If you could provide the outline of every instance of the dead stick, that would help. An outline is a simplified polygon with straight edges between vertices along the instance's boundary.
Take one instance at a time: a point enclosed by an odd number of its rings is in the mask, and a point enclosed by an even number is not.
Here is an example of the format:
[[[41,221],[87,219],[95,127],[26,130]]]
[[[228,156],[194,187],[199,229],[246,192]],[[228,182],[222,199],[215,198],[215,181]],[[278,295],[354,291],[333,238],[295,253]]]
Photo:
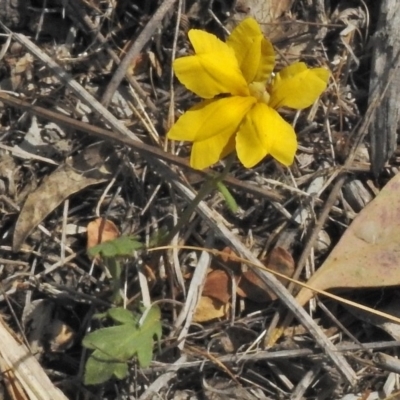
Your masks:
[[[84,5],[82,1],[78,0],[73,0],[71,4],[67,3],[68,14],[72,19],[76,18],[76,14],[83,25],[87,27],[88,33],[92,38],[100,43],[104,47],[108,54],[111,58],[116,64],[116,65],[120,65],[121,61],[115,51],[110,47],[108,42],[106,38],[99,32],[98,33],[96,27],[88,16],[84,9]],[[157,108],[145,91],[141,87],[132,74],[127,72],[125,76],[129,83],[142,99],[153,113],[157,112]]]
[[[166,13],[167,13],[176,1],[177,0],[164,0],[160,7],[159,7],[128,51],[126,55],[119,65],[107,87],[102,98],[102,104],[107,108],[114,94],[121,82],[125,74],[133,59],[138,56],[143,48],[150,39],[154,32],[159,26]]]
[[[74,119],[65,115],[38,106],[34,106],[24,101],[0,91],[0,101],[10,105],[29,112],[48,120],[100,138],[113,141],[123,145],[127,145],[135,151],[142,155],[154,157],[183,168],[204,177],[208,177],[211,171],[209,170],[196,170],[191,168],[186,159],[174,155],[154,146],[132,139],[129,137],[120,135],[112,131]],[[225,176],[224,181],[232,187],[275,202],[283,202],[283,196],[272,190],[267,189],[248,184],[230,176]]]

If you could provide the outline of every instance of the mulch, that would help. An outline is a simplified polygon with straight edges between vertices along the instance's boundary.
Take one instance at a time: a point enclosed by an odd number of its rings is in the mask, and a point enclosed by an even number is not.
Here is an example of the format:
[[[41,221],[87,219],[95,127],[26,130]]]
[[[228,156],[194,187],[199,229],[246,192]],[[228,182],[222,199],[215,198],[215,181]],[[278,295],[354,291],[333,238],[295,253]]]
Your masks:
[[[267,273],[248,278],[256,286],[232,296],[235,272],[227,260],[212,251],[235,252],[251,262],[267,262],[275,250],[292,259],[295,277],[305,282],[322,263],[354,218],[398,171],[397,114],[382,123],[382,115],[392,115],[400,90],[396,90],[397,68],[379,68],[383,54],[387,65],[398,60],[394,50],[391,59],[386,48],[396,49],[398,39],[376,42],[386,32],[392,38],[399,11],[386,14],[381,10],[391,2],[337,0],[325,5],[323,1],[272,1],[266,13],[267,2],[218,0],[165,1],[37,0],[0,0],[1,42],[0,60],[0,311],[3,323],[17,339],[27,344],[49,378],[69,399],[318,399],[367,398],[379,392],[388,396],[399,390],[395,373],[372,360],[375,351],[397,356],[398,341],[362,316],[330,299],[319,299],[306,308],[310,320],[305,328],[295,320],[272,347],[267,345],[275,328],[284,320],[289,308],[296,313],[295,300],[288,290],[271,295]],[[235,162],[225,182],[240,208],[233,212],[216,189],[201,202],[164,249],[157,252],[138,251],[123,260],[121,291],[124,307],[137,310],[139,304],[158,303],[164,332],[160,344],[155,344],[153,362],[143,369],[132,359],[126,379],[112,379],[100,385],[84,385],[84,365],[89,353],[82,345],[83,336],[100,325],[92,317],[112,307],[113,280],[100,261],[87,256],[87,225],[100,218],[114,223],[119,235],[131,235],[149,248],[174,226],[209,176],[224,170],[220,164],[203,173],[188,168],[189,145],[166,143],[165,134],[178,116],[198,100],[174,78],[170,61],[191,51],[186,32],[192,28],[203,29],[222,37],[248,14],[259,20],[277,50],[277,70],[300,58],[311,66],[327,66],[333,74],[328,89],[313,106],[300,112],[285,109],[282,116],[295,126],[300,146],[293,166],[285,168],[269,157],[249,171]],[[229,306],[222,316],[193,320],[193,311],[182,312],[195,297],[195,278],[204,281],[209,270],[228,271]],[[377,307],[395,297],[395,289],[344,292],[345,297]],[[323,330],[316,336],[307,328],[311,322]],[[3,392],[11,390],[6,378],[0,380]],[[335,351],[320,347],[329,342],[336,346]],[[216,312],[212,305],[205,313]],[[349,370],[340,370],[342,361]]]

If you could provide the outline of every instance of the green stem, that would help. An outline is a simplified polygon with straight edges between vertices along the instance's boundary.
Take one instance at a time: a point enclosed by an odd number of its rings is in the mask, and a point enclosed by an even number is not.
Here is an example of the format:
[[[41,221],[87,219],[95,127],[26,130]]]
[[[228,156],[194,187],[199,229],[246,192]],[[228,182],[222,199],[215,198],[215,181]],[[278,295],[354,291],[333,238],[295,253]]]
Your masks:
[[[112,301],[114,304],[118,304],[121,300],[121,296],[119,292],[120,291],[121,283],[121,266],[120,261],[116,258],[118,257],[108,257],[106,258],[105,259],[105,264],[111,276],[112,280],[113,292],[112,297]]]

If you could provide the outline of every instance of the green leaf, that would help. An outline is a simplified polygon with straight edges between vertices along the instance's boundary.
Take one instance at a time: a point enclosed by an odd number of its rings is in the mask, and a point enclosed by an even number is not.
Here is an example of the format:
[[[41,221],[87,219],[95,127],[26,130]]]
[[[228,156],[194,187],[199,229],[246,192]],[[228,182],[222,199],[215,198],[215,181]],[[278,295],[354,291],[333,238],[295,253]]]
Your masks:
[[[124,324],[100,329],[87,335],[83,340],[82,345],[90,349],[99,350],[106,356],[125,362],[132,358],[136,352],[135,346],[131,346],[132,338],[135,338],[139,332],[135,325],[131,324]]]
[[[92,385],[99,384],[103,383],[112,378],[113,374],[116,378],[121,379],[125,378],[128,372],[128,363],[107,359],[101,351],[97,350],[92,354],[87,361],[85,368],[84,383],[87,385]]]
[[[148,348],[144,347],[140,348],[138,348],[137,354],[137,358],[140,365],[140,366],[145,367],[150,365],[152,360],[152,352],[148,351]]]
[[[161,336],[161,321],[160,323],[161,316],[161,312],[158,306],[153,306],[146,310],[143,315],[144,319],[141,323],[141,327],[142,331],[145,331],[160,338]],[[144,314],[147,310],[147,315]]]
[[[84,338],[82,343],[84,347],[95,350],[86,363],[85,378],[85,382],[104,382],[114,376],[118,377],[126,377],[127,363],[136,355],[140,367],[147,367],[151,362],[153,353],[154,337],[158,340],[161,338],[162,330],[160,309],[156,306],[152,306],[151,308],[146,310],[139,321],[139,315],[130,312],[121,308],[109,309],[109,316],[115,321],[121,323],[121,325],[103,328],[89,334]],[[125,370],[122,365],[126,366]]]
[[[108,310],[107,315],[111,318],[116,322],[123,324],[133,324],[137,325],[139,321],[140,316],[139,316],[124,308],[118,307],[116,308],[112,308]]]
[[[104,257],[131,256],[133,252],[142,248],[143,247],[142,243],[138,242],[135,237],[127,236],[122,236],[113,240],[104,242],[93,247],[88,250],[89,255],[93,257],[100,254]]]

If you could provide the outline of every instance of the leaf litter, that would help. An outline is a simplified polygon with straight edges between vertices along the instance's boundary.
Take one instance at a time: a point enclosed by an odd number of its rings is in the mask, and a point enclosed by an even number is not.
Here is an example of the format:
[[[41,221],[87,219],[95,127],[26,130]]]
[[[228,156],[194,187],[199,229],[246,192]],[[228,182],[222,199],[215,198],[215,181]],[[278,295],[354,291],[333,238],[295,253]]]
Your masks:
[[[305,288],[296,294],[282,276],[279,280],[288,288],[276,293],[254,267],[230,258],[230,252],[313,286],[396,316],[397,256],[398,150],[377,178],[371,173],[365,105],[380,101],[367,96],[369,73],[367,44],[377,17],[380,8],[371,0],[351,9],[346,0],[323,6],[321,2],[270,1],[213,2],[210,6],[201,0],[190,2],[177,14],[178,1],[166,1],[143,6],[140,1],[113,3],[71,1],[64,4],[55,0],[48,3],[53,12],[47,13],[33,0],[29,27],[19,15],[2,18],[15,33],[29,31],[30,38],[15,35],[3,40],[0,88],[10,96],[18,95],[23,103],[8,103],[1,91],[0,178],[1,327],[18,333],[37,352],[31,370],[46,374],[61,391],[40,385],[21,369],[2,365],[2,370],[14,372],[19,385],[5,385],[10,392],[51,394],[51,398],[83,398],[86,394],[103,399],[129,398],[133,390],[138,398],[152,398],[155,392],[166,398],[212,398],[216,390],[231,398],[343,398],[346,394],[361,397],[383,388],[387,397],[399,390],[384,363],[364,369],[373,351],[396,357],[399,336],[396,324],[321,296],[308,305],[309,320],[296,310],[296,319],[305,324],[306,329],[293,320],[270,350],[265,348],[269,336],[280,326],[291,303],[305,306],[314,295]],[[206,198],[172,242],[178,246],[195,246],[199,250],[171,249],[146,253],[145,246],[154,247],[179,219],[193,188],[199,191],[204,178],[185,167],[190,148],[177,144],[178,157],[169,156],[167,166],[156,157],[127,146],[128,140],[141,140],[158,150],[171,123],[196,100],[175,81],[171,81],[171,54],[189,55],[187,32],[190,28],[205,29],[223,38],[225,26],[230,29],[248,14],[258,20],[280,54],[278,68],[300,59],[313,66],[327,66],[334,76],[329,88],[313,106],[295,116],[290,110],[283,116],[296,127],[300,145],[294,165],[286,170],[268,158],[251,170],[244,170],[236,163],[226,183],[239,208],[232,210],[217,190]],[[8,361],[20,337],[10,338],[0,330],[9,346],[0,348],[1,357]],[[229,255],[205,257],[200,249],[223,250]],[[27,325],[19,310],[38,309]],[[121,80],[124,76],[128,83],[112,88],[111,80]],[[63,343],[65,326],[75,339]],[[125,70],[117,74],[121,61],[126,61]],[[89,123],[94,128],[89,130],[75,122]],[[49,114],[36,114],[40,109],[53,112]],[[98,100],[109,106],[105,113]],[[102,239],[101,229],[111,234]],[[79,87],[71,76],[79,77]],[[91,264],[94,255],[100,262]]]

